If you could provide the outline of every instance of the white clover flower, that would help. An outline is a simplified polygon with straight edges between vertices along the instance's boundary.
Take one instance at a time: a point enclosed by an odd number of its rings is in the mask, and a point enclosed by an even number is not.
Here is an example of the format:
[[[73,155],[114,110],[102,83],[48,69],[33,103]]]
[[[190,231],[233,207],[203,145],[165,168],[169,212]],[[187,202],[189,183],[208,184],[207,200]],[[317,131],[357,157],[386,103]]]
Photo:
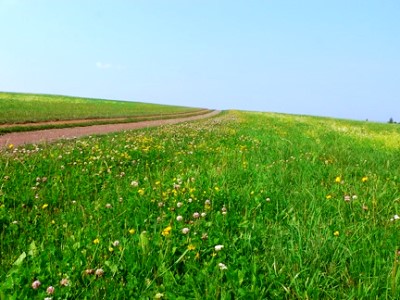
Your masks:
[[[219,263],[218,266],[220,269],[221,270],[227,270],[228,269],[226,265],[222,263]]]
[[[49,286],[46,290],[47,294],[51,295],[52,294],[54,293],[55,289],[53,286]]]
[[[34,289],[38,289],[40,287],[41,283],[39,280],[35,280],[32,284],[32,288]]]
[[[185,234],[189,233],[190,229],[188,228],[183,228],[182,231],[183,234]]]
[[[133,181],[129,184],[131,184],[131,186],[135,187],[139,187],[137,186],[139,185],[137,181]]]
[[[182,207],[183,203],[182,202],[178,202],[177,205],[178,208]]]
[[[112,208],[112,205],[109,203],[108,203],[104,206],[109,209],[110,208]]]
[[[118,247],[120,243],[119,240],[115,240],[113,243],[114,248],[115,247]]]
[[[393,218],[391,218],[391,222],[392,221],[400,219],[400,215],[399,217],[396,213],[396,216],[395,214]]]
[[[63,286],[69,286],[70,283],[68,279],[66,278],[64,278],[60,281],[60,285]]]
[[[196,219],[200,217],[200,214],[197,212],[196,211],[193,215],[193,219],[194,218]]]
[[[211,205],[211,201],[208,199],[206,200],[205,201],[205,205],[209,205],[207,206]]]
[[[345,201],[348,202],[352,199],[351,198],[349,195],[346,195],[344,198]]]
[[[183,217],[179,215],[178,215],[176,219],[178,221],[182,221],[183,219]]]
[[[222,250],[224,247],[223,245],[217,245],[213,248],[215,248],[215,252],[216,250],[217,252]]]
[[[203,211],[201,214],[201,218],[202,216],[204,218],[206,215],[205,211],[204,213]]]
[[[96,270],[95,273],[96,276],[100,277],[104,274],[104,270],[101,268],[100,268]]]

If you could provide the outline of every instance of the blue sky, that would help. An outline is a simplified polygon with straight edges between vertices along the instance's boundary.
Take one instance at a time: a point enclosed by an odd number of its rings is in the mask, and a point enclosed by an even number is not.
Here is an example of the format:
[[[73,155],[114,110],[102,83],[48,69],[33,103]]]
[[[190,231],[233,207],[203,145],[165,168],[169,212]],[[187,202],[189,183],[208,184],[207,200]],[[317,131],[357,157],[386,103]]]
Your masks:
[[[57,94],[214,108],[279,112],[387,122],[391,116],[396,121],[400,121],[400,1],[379,0],[313,1],[266,0],[262,1],[174,0],[111,1],[93,0],[0,0],[0,91],[27,92]]]

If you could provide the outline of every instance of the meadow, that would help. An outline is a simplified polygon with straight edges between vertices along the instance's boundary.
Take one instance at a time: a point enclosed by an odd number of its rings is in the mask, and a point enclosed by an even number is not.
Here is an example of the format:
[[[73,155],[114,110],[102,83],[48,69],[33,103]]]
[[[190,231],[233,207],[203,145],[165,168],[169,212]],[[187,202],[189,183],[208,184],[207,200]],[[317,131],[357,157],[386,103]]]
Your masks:
[[[281,114],[228,111],[219,116],[201,121],[101,136],[95,136],[43,146],[9,147],[0,152],[0,299],[328,299],[398,299],[400,294],[399,278],[400,238],[400,159],[400,128],[393,125]]]
[[[62,96],[52,95],[30,94],[0,92],[0,124],[6,124],[36,122],[65,120],[86,119],[139,117],[193,112],[199,110],[198,108],[165,105],[137,102],[119,101]]]

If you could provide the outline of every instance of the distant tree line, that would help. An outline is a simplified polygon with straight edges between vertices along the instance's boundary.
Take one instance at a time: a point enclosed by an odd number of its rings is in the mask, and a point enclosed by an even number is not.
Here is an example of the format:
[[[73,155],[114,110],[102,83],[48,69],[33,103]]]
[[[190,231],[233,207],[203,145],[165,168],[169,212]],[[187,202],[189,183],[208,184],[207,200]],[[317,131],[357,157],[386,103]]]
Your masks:
[[[388,122],[390,124],[397,124],[397,122],[392,119],[394,118],[391,117]]]

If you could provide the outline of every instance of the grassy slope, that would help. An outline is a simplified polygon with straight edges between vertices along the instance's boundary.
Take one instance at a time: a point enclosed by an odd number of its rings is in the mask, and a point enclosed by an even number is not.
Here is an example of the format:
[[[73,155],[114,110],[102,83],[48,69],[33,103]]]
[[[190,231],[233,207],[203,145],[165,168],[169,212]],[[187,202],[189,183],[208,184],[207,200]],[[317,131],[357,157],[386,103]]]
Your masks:
[[[395,214],[400,214],[400,193],[399,161],[400,131],[399,126],[318,118],[255,113],[229,112],[218,118],[192,123],[101,137],[94,137],[29,151],[24,149],[12,154],[12,148],[2,155],[0,166],[0,236],[1,242],[0,290],[19,299],[45,297],[46,287],[53,285],[59,298],[126,299],[152,298],[161,294],[167,299],[308,299],[369,299],[376,298],[399,299],[399,272],[397,266],[400,232],[400,221],[391,221]],[[104,276],[85,275],[85,270],[103,268]],[[43,285],[36,291],[30,287],[34,279],[39,279]],[[60,285],[61,278],[69,278],[70,284],[67,288]],[[206,217],[195,218],[194,212],[206,212]],[[215,251],[215,245],[225,245],[221,251]],[[187,235],[182,233],[183,228],[191,229]],[[180,214],[184,221],[176,221]],[[204,204],[208,198],[212,205]],[[118,239],[119,246],[112,245]]]
[[[0,124],[11,123],[19,123],[36,122],[54,120],[66,120],[96,118],[129,117],[133,117],[149,115],[166,114],[178,113],[194,111],[199,109],[186,107],[151,104],[137,102],[119,101],[81,98],[62,96],[30,94],[8,93],[0,93]]]

